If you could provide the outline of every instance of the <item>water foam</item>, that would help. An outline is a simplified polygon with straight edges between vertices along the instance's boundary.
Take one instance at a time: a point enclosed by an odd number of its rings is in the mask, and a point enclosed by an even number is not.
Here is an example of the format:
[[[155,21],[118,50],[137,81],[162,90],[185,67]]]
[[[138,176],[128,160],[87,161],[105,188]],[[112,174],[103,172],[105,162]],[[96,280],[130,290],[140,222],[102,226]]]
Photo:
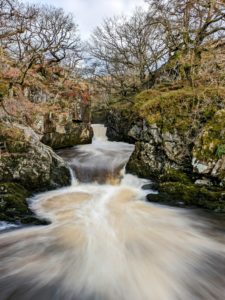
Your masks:
[[[108,166],[118,167],[123,178],[120,184],[114,185],[108,183],[100,184],[94,182],[74,184],[69,187],[37,195],[29,201],[31,207],[39,216],[47,218],[53,222],[49,225],[36,228],[28,228],[0,236],[0,280],[1,300],[65,300],[186,300],[224,300],[225,289],[224,250],[223,243],[211,238],[205,234],[206,224],[199,219],[190,218],[190,212],[180,209],[158,206],[145,202],[145,194],[153,191],[145,191],[140,188],[150,181],[125,173],[120,160],[116,161],[114,156],[123,157],[123,161],[127,160],[130,154],[131,146],[122,143],[116,144],[104,141],[96,141],[92,150],[90,146],[78,147],[84,156],[92,156],[95,162],[99,164],[98,155],[107,157],[112,156]],[[73,162],[76,150],[72,149],[68,161]],[[81,168],[85,166],[86,159],[82,165],[82,154],[79,158]]]

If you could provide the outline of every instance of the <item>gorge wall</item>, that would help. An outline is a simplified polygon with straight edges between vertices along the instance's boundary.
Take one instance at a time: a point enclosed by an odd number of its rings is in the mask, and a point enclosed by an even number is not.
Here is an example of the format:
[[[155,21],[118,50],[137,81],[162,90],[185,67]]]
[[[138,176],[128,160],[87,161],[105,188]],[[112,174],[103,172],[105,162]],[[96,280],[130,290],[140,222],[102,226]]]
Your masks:
[[[149,195],[148,200],[184,206],[199,206],[222,212],[225,210],[225,107],[224,88],[212,89],[203,87],[193,91],[190,87],[176,90],[152,90],[144,91],[135,98],[134,104],[127,107],[113,107],[109,112],[107,120],[108,136],[111,140],[121,140],[135,143],[135,149],[127,165],[127,171],[142,177],[153,179],[159,191],[159,195]]]
[[[49,190],[69,185],[71,180],[70,171],[68,165],[52,150],[83,144],[91,143],[93,132],[90,123],[90,100],[88,87],[83,84],[76,83],[72,80],[65,80],[58,71],[51,70],[47,78],[42,76],[33,70],[33,76],[29,77],[22,87],[15,83],[12,87],[10,84],[11,79],[4,77],[4,68],[10,68],[9,64],[5,64],[0,72],[2,79],[0,83],[0,220],[27,223],[35,223],[39,222],[34,217],[27,205],[26,198],[37,192]]]

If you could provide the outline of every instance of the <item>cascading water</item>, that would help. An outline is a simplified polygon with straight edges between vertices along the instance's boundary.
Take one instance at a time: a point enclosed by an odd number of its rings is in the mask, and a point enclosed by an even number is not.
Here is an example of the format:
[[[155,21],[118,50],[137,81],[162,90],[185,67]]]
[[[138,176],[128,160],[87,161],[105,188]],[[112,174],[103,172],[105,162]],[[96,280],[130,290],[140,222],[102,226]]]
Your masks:
[[[0,300],[147,300],[224,300],[225,290],[225,263],[224,232],[214,231],[214,237],[208,234],[211,225],[199,218],[195,218],[191,211],[158,206],[145,202],[145,194],[152,192],[142,190],[141,186],[149,181],[127,174],[121,179],[121,172],[134,148],[131,144],[107,142],[98,126],[99,138],[95,138],[92,145],[85,145],[59,151],[77,175],[78,182],[69,187],[41,194],[29,200],[31,208],[40,216],[50,220],[52,225],[22,229],[0,235]]]
[[[68,163],[75,174],[77,179],[81,182],[90,183],[90,182],[105,183],[111,183],[117,184],[120,180],[120,173],[123,168],[127,162],[130,156],[134,149],[134,146],[129,144],[123,143],[111,142],[107,141],[106,133],[106,129],[103,125],[97,124],[93,126],[94,132],[94,136],[92,144],[77,146],[71,149],[65,149],[58,151],[58,154],[62,156]]]
[[[92,126],[94,133],[94,140],[101,140],[106,141],[107,139],[106,133],[107,129],[104,125],[100,124],[93,124]]]

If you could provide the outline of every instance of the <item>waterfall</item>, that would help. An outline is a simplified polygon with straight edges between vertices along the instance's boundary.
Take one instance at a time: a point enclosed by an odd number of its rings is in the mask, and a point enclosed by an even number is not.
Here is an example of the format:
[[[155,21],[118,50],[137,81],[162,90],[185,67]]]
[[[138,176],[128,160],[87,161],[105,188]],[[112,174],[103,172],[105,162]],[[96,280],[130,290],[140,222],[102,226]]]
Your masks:
[[[78,182],[75,175],[75,172],[70,166],[69,169],[71,177],[71,186],[75,186],[79,183]]]
[[[94,133],[94,140],[98,140],[107,141],[106,130],[108,129],[102,124],[92,124],[92,126]]]
[[[72,182],[71,186],[39,194],[28,200],[30,207],[39,217],[52,221],[49,226],[25,227],[12,232],[8,231],[0,235],[0,300],[119,300],[224,300],[225,290],[225,248],[224,226],[216,229],[217,223],[210,224],[190,210],[185,210],[152,204],[145,201],[146,194],[154,192],[141,187],[151,184],[149,180],[139,178],[131,174],[126,174],[124,168],[135,146],[119,142],[106,141],[104,125],[94,125],[95,139],[92,144],[63,149],[58,152],[67,162],[71,169]],[[0,228],[9,230],[9,224],[0,223]]]

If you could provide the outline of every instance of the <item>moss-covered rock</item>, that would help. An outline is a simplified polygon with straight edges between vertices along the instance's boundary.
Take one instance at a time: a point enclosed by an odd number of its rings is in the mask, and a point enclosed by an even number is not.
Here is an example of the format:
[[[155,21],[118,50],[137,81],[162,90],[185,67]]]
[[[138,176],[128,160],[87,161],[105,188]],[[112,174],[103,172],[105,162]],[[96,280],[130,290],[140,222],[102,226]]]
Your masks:
[[[191,178],[184,172],[183,171],[172,168],[167,168],[164,173],[159,176],[159,181],[162,182],[179,182],[183,184],[191,184],[192,182]]]
[[[154,179],[158,178],[162,171],[163,167],[163,159],[161,155],[157,155],[157,153],[159,154],[160,153],[160,149],[155,148],[155,146],[149,143],[140,142],[136,142],[135,145],[135,149],[130,158],[127,164],[126,168],[127,172],[143,177],[147,178]]]
[[[111,117],[110,131],[117,140],[127,141],[131,137],[135,143],[135,149],[127,164],[127,171],[137,175],[155,180],[160,190],[160,194],[148,196],[154,201],[170,203],[182,203],[187,206],[192,205],[209,208],[223,212],[223,191],[225,184],[225,88],[221,86],[199,86],[195,88],[187,87],[170,88],[165,86],[144,91],[137,95],[133,104],[115,106],[111,112],[117,117]],[[193,181],[200,183],[204,181],[210,183],[207,189],[199,184],[194,186]],[[211,186],[215,187],[214,191]]]
[[[0,159],[0,182],[14,182],[20,184],[29,190],[36,191],[42,191],[68,185],[70,184],[70,172],[68,167],[65,162],[48,147],[40,142],[40,137],[30,128],[17,123],[1,122],[0,125],[0,140],[4,142],[5,147],[2,152]]]
[[[7,182],[8,183],[0,183],[0,220],[9,222],[27,224],[46,224],[46,222],[42,220],[37,219],[34,215],[29,208],[27,204],[26,199],[31,196],[31,192],[30,192],[20,185],[15,183],[11,183]]]
[[[208,209],[213,210],[217,212],[225,212],[225,191],[218,188],[212,188],[211,190],[204,187],[198,186],[190,183],[186,184],[179,182],[165,182],[159,184],[159,193],[154,195],[150,193],[147,197],[148,201],[161,203],[178,206],[184,206],[186,207],[195,206]]]
[[[122,141],[130,143],[134,143],[135,139],[131,136],[130,137],[129,132],[130,130],[137,120],[137,114],[135,114],[125,106],[121,106],[117,107],[114,107],[110,110],[108,111],[105,124],[107,128],[107,130],[106,134],[110,141]]]
[[[217,111],[212,119],[206,123],[201,133],[198,137],[195,143],[192,154],[193,156],[193,161],[192,161],[194,169],[197,173],[204,174],[216,178],[221,181],[221,184],[225,186],[225,109]]]
[[[225,104],[225,87],[214,87],[206,88],[204,85],[196,88],[187,87],[175,90],[169,90],[165,91],[164,89],[152,90],[147,90],[137,95],[136,99],[135,108],[142,118],[148,121],[149,124],[157,124],[165,132],[174,132],[175,128],[180,135],[185,136],[188,131],[193,128],[201,128],[201,124],[203,124],[209,119],[214,116],[215,112]]]
[[[38,133],[42,135],[41,141],[45,144],[55,149],[70,147],[81,144],[86,144],[91,143],[93,135],[93,130],[88,121],[84,121],[72,111],[72,109],[68,109],[63,112],[51,113],[53,112],[42,114],[35,114],[32,119],[33,127]]]
[[[88,144],[92,142],[93,132],[92,127],[88,124],[77,124],[71,123],[64,127],[63,128],[62,126],[60,131],[59,127],[54,130],[56,131],[45,133],[43,136],[41,140],[43,143],[53,148],[54,149],[58,149],[62,148],[71,147],[75,145]]]

